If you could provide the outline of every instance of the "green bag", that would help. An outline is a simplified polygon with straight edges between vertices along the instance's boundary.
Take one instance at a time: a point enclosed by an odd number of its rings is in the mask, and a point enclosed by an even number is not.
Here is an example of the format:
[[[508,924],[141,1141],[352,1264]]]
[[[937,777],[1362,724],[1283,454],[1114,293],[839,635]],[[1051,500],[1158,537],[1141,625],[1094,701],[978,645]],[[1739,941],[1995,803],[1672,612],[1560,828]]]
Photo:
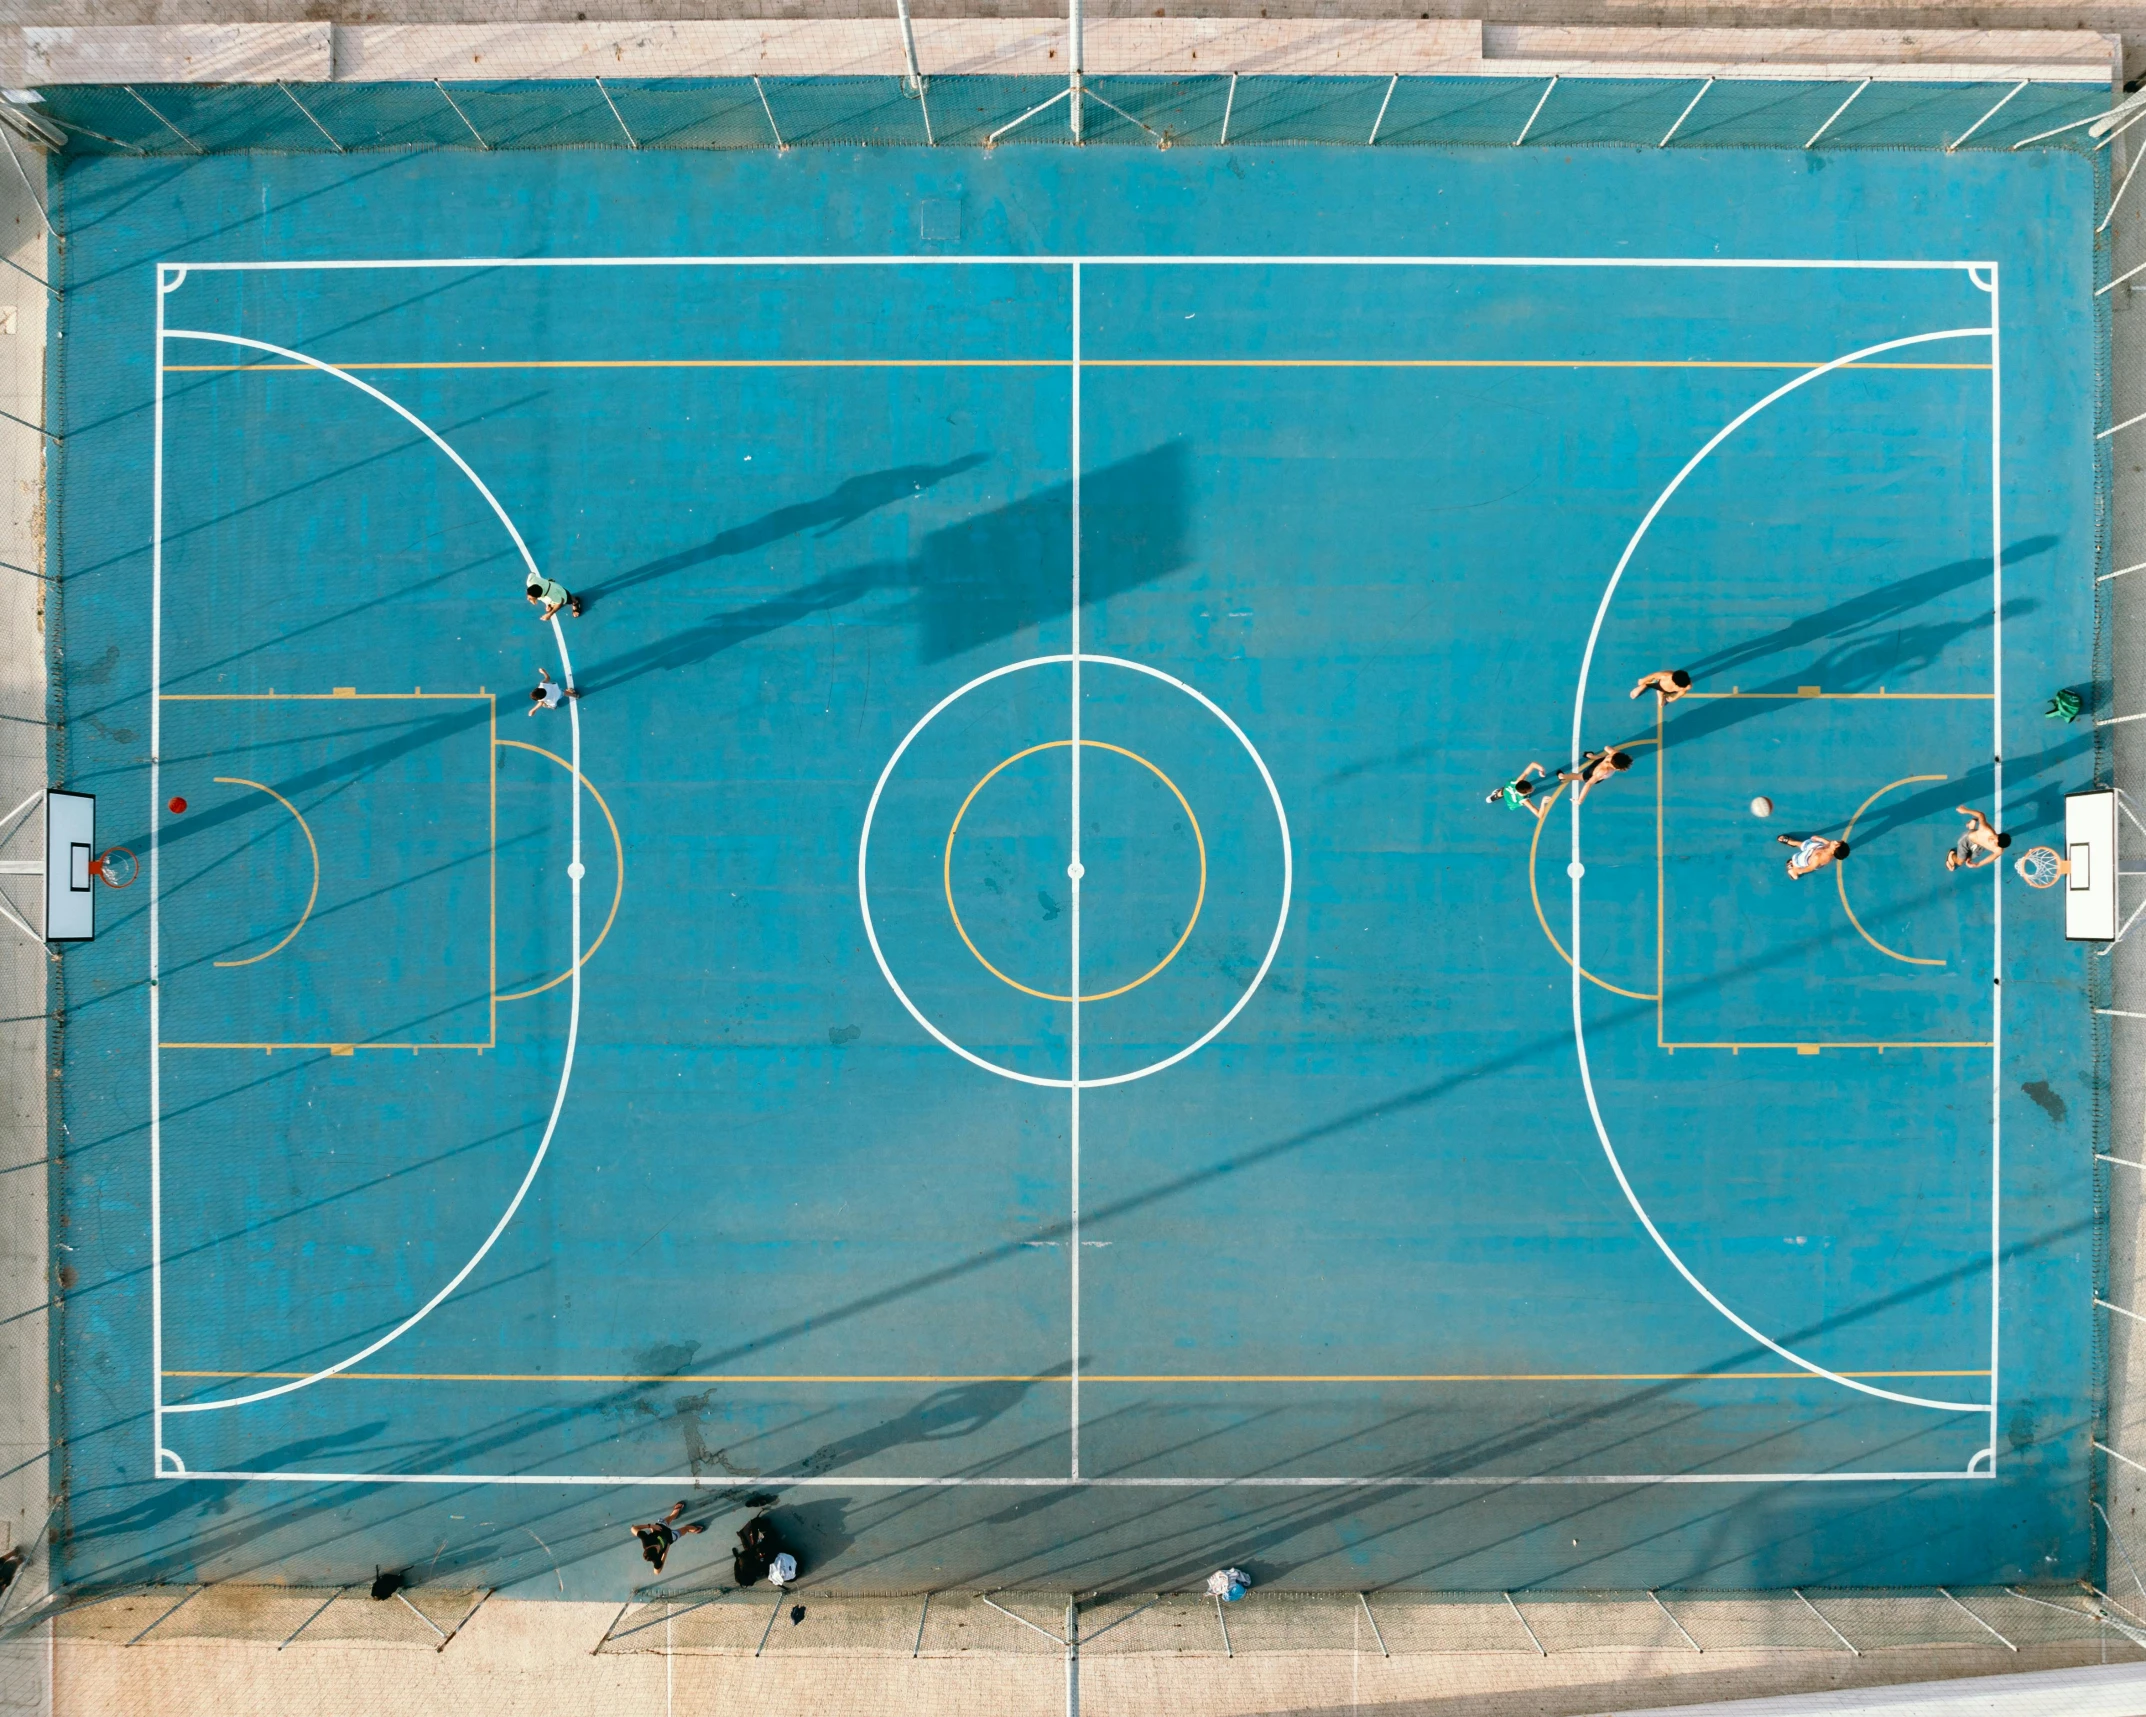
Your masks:
[[[2083,711],[2083,699],[2078,691],[2067,688],[2058,691],[2051,699],[2045,711],[2045,716],[2062,720],[2068,724],[2075,721]]]

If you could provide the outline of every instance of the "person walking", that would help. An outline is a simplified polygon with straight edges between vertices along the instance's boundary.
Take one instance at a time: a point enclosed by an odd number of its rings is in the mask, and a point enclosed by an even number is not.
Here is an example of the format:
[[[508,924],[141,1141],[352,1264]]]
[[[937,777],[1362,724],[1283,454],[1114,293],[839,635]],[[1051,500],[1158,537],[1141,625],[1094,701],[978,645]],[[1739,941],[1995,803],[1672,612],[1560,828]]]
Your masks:
[[[674,1528],[671,1524],[686,1510],[687,1502],[680,1499],[660,1521],[630,1525],[629,1531],[639,1543],[645,1559],[656,1573],[661,1574],[669,1549],[680,1536],[706,1532],[705,1523],[692,1523]]]
[[[1557,780],[1577,782],[1576,801],[1583,803],[1592,786],[1630,768],[1633,759],[1621,749],[1587,752],[1576,770],[1559,770]]]
[[[1793,879],[1801,879],[1829,865],[1846,859],[1851,851],[1846,841],[1820,836],[1800,837],[1781,835],[1776,837],[1778,843],[1794,848],[1787,861],[1787,873]]]
[[[1634,700],[1650,690],[1655,692],[1661,706],[1676,701],[1690,690],[1692,682],[1688,670],[1658,670],[1641,677],[1628,696]]]
[[[559,709],[567,698],[579,699],[583,694],[579,688],[564,685],[549,678],[547,671],[540,667],[538,685],[530,691],[531,706],[525,713],[532,717],[542,709]]]
[[[1545,765],[1532,760],[1518,775],[1486,795],[1486,803],[1511,808],[1528,809],[1538,820],[1545,814],[1544,808],[1531,798],[1536,780],[1546,777]]]
[[[1998,854],[2011,844],[2011,836],[1996,830],[1982,813],[1964,805],[1955,810],[1968,818],[1967,826],[1945,858],[1945,867],[1948,871],[1983,868],[1998,861]]]
[[[563,607],[572,617],[579,618],[584,612],[582,603],[557,581],[541,573],[531,572],[525,586],[525,594],[530,603],[540,609],[540,621],[549,621]]]

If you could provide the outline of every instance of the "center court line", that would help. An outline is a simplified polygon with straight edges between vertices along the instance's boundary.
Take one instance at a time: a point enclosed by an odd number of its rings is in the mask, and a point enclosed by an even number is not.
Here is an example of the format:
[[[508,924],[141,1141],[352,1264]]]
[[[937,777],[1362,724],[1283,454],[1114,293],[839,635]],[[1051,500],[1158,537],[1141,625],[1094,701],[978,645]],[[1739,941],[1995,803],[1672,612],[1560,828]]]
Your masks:
[[[828,1385],[881,1384],[947,1385],[980,1383],[1071,1384],[1066,1372],[1019,1374],[580,1374],[388,1373],[348,1371],[336,1374],[337,1380],[402,1382],[664,1384],[805,1384]],[[1349,1383],[1460,1384],[1785,1380],[1808,1378],[1808,1371],[1787,1370],[1687,1373],[1410,1374],[1082,1374],[1082,1382],[1118,1384],[1318,1384]],[[303,1377],[310,1374],[294,1371],[167,1370],[165,1378],[218,1379]],[[1987,1369],[1846,1372],[1842,1375],[1873,1379],[1987,1377]]]
[[[1640,1224],[1662,1255],[1696,1293],[1739,1330],[1790,1363],[1865,1395],[1940,1412],[1988,1414],[1993,1424],[1997,1411],[1994,1382],[1990,1401],[1970,1403],[1929,1398],[1883,1389],[1818,1364],[1787,1348],[1735,1312],[1700,1279],[1662,1234],[1634,1190],[1608,1133],[1591,1076],[1583,1008],[1581,925],[1582,915],[1581,806],[1576,794],[1570,802],[1571,1007],[1578,1068],[1591,1120],[1613,1176]],[[1741,411],[1699,447],[1655,498],[1629,539],[1608,580],[1594,616],[1579,669],[1572,716],[1571,755],[1577,768],[1588,686],[1594,655],[1611,605],[1623,576],[1653,523],[1689,476],[1726,440],[1752,418],[1795,391],[1850,364],[1894,350],[1944,340],[1996,338],[1992,325],[1936,330],[1854,350],[1786,382]]]
[[[1070,273],[1070,682],[1070,860],[1069,1092],[1070,1106],[1069,1223],[1069,1469],[1072,1480],[1080,1480],[1081,1286],[1081,1241],[1080,1218],[1082,1096],[1082,866],[1081,855],[1082,797],[1082,565],[1081,561],[1082,441],[1082,266],[1075,261]]]

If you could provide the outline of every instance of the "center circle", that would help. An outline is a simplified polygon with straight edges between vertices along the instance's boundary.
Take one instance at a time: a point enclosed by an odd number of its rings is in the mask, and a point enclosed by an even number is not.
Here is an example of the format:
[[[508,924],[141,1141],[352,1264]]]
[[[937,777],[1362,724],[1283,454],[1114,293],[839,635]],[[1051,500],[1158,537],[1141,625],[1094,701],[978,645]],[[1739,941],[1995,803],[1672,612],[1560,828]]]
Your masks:
[[[1198,849],[1199,871],[1196,898],[1183,931],[1164,956],[1144,973],[1118,988],[1078,997],[1083,1004],[1098,1002],[1124,995],[1155,977],[1175,959],[1191,936],[1204,905],[1207,883],[1207,853],[1201,826],[1186,797],[1171,778],[1150,760],[1126,748],[1083,738],[1081,746],[1119,755],[1143,766],[1170,791],[1184,811]],[[954,895],[952,868],[954,848],[964,819],[976,798],[993,779],[1011,765],[1042,752],[1072,747],[1071,739],[1047,741],[1013,754],[994,766],[970,790],[950,825],[944,851],[943,878],[948,911],[963,943],[988,972],[1019,992],[1050,1002],[1067,1003],[1075,999],[1069,994],[1056,994],[1034,989],[1006,975],[978,949],[962,920]],[[1078,882],[1085,874],[1085,867],[1076,860],[1067,867],[1068,876]]]
[[[1044,1088],[1081,1089],[1120,1085],[1159,1074],[1197,1053],[1227,1029],[1257,994],[1279,953],[1288,924],[1293,897],[1294,863],[1288,816],[1273,774],[1248,735],[1212,698],[1174,675],[1131,659],[1084,653],[1035,656],[985,671],[942,697],[909,728],[881,769],[866,806],[857,846],[857,899],[866,938],[879,972],[905,1010],[930,1037],[971,1065],[1015,1082]],[[995,1062],[949,1035],[913,999],[897,977],[882,946],[872,911],[871,848],[874,825],[888,784],[919,736],[952,706],[980,688],[1011,675],[1076,664],[1139,674],[1169,687],[1191,700],[1224,727],[1255,768],[1274,816],[1280,851],[1281,874],[1274,926],[1257,969],[1222,1013],[1187,1043],[1145,1065],[1100,1077],[1075,1070],[1071,1078],[1034,1073]]]

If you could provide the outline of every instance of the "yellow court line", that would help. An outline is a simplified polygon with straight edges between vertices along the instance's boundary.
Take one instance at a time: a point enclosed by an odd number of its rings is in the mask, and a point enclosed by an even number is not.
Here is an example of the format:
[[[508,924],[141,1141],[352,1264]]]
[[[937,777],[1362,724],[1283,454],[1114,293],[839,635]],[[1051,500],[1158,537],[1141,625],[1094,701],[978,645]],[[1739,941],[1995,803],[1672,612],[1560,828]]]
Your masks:
[[[158,693],[159,701],[354,701],[471,700],[493,696],[483,691],[464,693],[362,693],[342,692],[320,693],[284,693],[271,690],[257,694],[224,693],[216,694],[190,694]]]
[[[1100,359],[1083,356],[1082,367],[1175,368],[1546,369],[1662,369],[1803,370],[1822,368],[1825,361],[1658,359],[1390,359],[1322,358],[1296,359],[1186,358]],[[1988,371],[1989,363],[1905,363],[1862,363],[1837,366],[1844,369],[1871,370]]]
[[[233,784],[255,789],[273,798],[293,816],[307,839],[312,862],[312,882],[308,899],[299,918],[283,938],[262,953],[244,959],[212,962],[212,967],[231,968],[245,966],[265,960],[290,943],[304,926],[316,904],[320,879],[320,859],[316,841],[305,818],[287,798],[264,784],[240,778],[212,777],[217,784]]]
[[[1793,1050],[1803,1054],[1838,1050],[1987,1049],[1994,1046],[1990,1041],[1849,1040],[1812,1043],[1789,1041],[1670,1041],[1664,1036],[1665,952],[1665,908],[1659,880],[1665,844],[1660,786],[1662,765],[1658,763],[1657,812],[1658,946],[1657,1042],[1663,1050]],[[1992,693],[1892,693],[1882,688],[1874,693],[1830,693],[1806,691],[1783,693],[1743,693],[1736,688],[1726,693],[1686,692],[1687,697],[1714,699],[1859,700],[1989,700]],[[1850,908],[1848,915],[1867,942],[1893,957],[1918,964],[1944,964],[1897,954],[1871,939]],[[1870,803],[1868,799],[1855,815],[1860,816]],[[1940,777],[1914,777],[1907,780],[1944,779]],[[1842,903],[1848,906],[1843,885]]]
[[[1673,1051],[1679,1049],[1744,1050],[1793,1050],[1813,1053],[1843,1049],[1871,1049],[1880,1051],[1902,1049],[1987,1049],[1994,1046],[1990,1041],[1829,1040],[1817,1043],[1786,1041],[1665,1042],[1662,1047]]]
[[[590,793],[604,814],[614,842],[616,876],[613,901],[602,930],[574,967],[533,988],[508,994],[495,994],[495,1002],[513,1001],[533,997],[563,982],[588,961],[600,947],[612,928],[623,895],[623,844],[619,829],[609,806],[591,782],[565,758],[538,745],[514,740],[501,740],[494,737],[493,746],[509,746],[529,751],[548,758],[573,774]]]
[[[806,358],[798,359],[620,359],[444,361],[417,361],[338,364],[332,368],[346,372],[537,370],[700,369],[936,368],[1070,368],[1069,358]],[[315,366],[280,363],[165,365],[165,373],[318,372]]]
[[[878,1384],[1069,1383],[1066,1374],[565,1374],[389,1373],[348,1371],[332,1374],[338,1381],[651,1384]],[[1813,1376],[1802,1370],[1684,1373],[1409,1374],[1082,1374],[1082,1383],[1143,1384],[1232,1384],[1425,1383],[1444,1384],[1786,1380]],[[298,1371],[165,1370],[165,1378],[214,1380],[302,1378],[316,1374]],[[1839,1375],[1860,1379],[1927,1379],[1988,1377],[1985,1370],[1850,1371]]]
[[[1198,846],[1199,876],[1195,905],[1183,932],[1163,958],[1141,976],[1112,991],[1080,997],[1082,1003],[1098,1002],[1120,996],[1150,980],[1171,963],[1187,942],[1202,910],[1207,879],[1207,860],[1204,837],[1195,814],[1174,781],[1149,760],[1125,748],[1084,738],[1081,745],[1122,755],[1144,766],[1168,787],[1186,813]],[[962,821],[978,793],[1002,770],[1025,757],[1047,750],[1071,746],[1071,739],[1046,742],[1015,753],[994,766],[970,791],[952,822],[944,851],[943,874],[945,897],[957,932],[974,957],[994,976],[1024,994],[1058,1003],[1072,1003],[1072,995],[1055,995],[1030,988],[1006,976],[979,951],[967,932],[955,904],[951,881],[951,856]]]
[[[1852,924],[1867,943],[1881,953],[1904,963],[1943,967],[1946,963],[1943,959],[1909,956],[1891,949],[1874,938],[1861,923],[1847,897],[1845,887],[1845,864],[1835,862],[1834,868],[1841,903]],[[1945,775],[1918,775],[1891,782],[1871,794],[1850,817],[1842,837],[1843,842],[1852,844],[1852,836],[1857,820],[1880,797],[1898,787],[1910,784],[1946,780]]]
[[[1082,358],[1082,368],[1591,369],[1643,369],[1808,370],[1823,367],[1824,360],[1414,358]],[[1071,368],[1071,358],[948,358],[599,359],[348,362],[331,367],[342,372],[659,369],[979,368]],[[167,364],[164,373],[319,372],[315,366],[284,363]],[[1865,362],[1838,367],[1856,370],[1987,372],[1989,363]]]
[[[488,785],[489,848],[488,855],[489,887],[488,1034],[491,1040],[497,1041],[498,975],[498,727],[497,697],[493,695],[489,712]]]
[[[413,1051],[486,1050],[494,1047],[494,1041],[473,1042],[456,1041],[436,1042],[386,1041],[376,1042],[280,1041],[162,1041],[156,1046],[160,1050],[323,1050],[344,1054],[360,1051]]]
[[[1531,898],[1538,921],[1546,937],[1568,966],[1573,964],[1571,957],[1549,926],[1540,901],[1536,875],[1536,860],[1542,831],[1551,807],[1568,784],[1561,780],[1543,805],[1530,846],[1528,869]],[[1660,1001],[1659,994],[1649,995],[1628,990],[1600,978],[1583,968],[1579,968],[1581,976],[1605,990],[1631,999]],[[1656,741],[1630,741],[1631,744],[1660,743]]]

